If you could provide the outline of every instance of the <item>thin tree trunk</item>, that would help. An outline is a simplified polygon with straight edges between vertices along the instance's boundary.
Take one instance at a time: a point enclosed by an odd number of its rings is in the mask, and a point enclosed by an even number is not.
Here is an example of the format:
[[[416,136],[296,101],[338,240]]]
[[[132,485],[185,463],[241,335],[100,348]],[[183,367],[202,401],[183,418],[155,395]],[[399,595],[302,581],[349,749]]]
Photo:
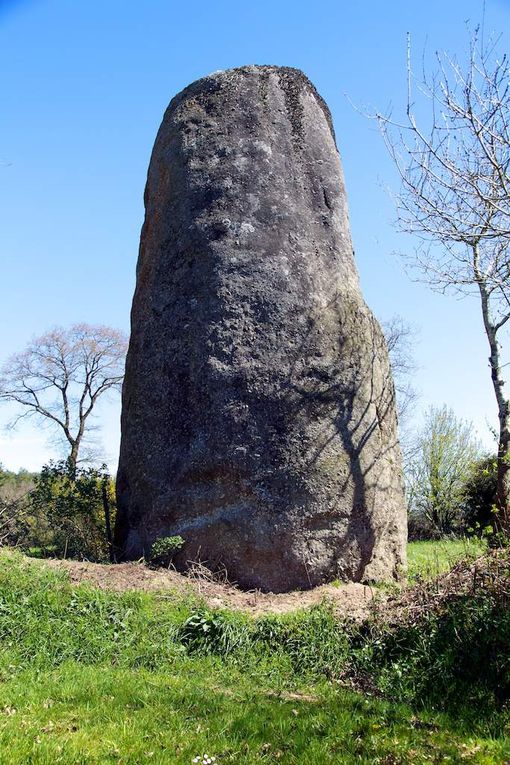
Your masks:
[[[105,476],[102,482],[102,499],[105,518],[105,522],[106,536],[110,563],[115,563],[115,554],[111,524],[111,516],[107,488],[107,477]]]
[[[75,438],[68,436],[68,440],[71,446],[71,450],[67,461],[72,475],[74,477],[77,469],[78,457],[80,447],[84,432],[85,424],[85,418],[81,417],[78,432]]]
[[[500,515],[497,524],[506,535],[510,535],[510,426],[508,412],[506,413],[504,427],[500,434],[497,465],[497,504]]]
[[[483,321],[490,348],[489,362],[491,371],[491,377],[498,408],[499,432],[497,463],[497,482],[496,501],[498,512],[496,524],[499,530],[509,534],[510,530],[510,409],[509,402],[504,393],[504,386],[505,382],[502,376],[498,342],[497,341],[497,328],[491,320],[489,308],[489,302],[485,282],[478,281],[481,299]]]
[[[76,475],[78,455],[78,450],[79,446],[76,441],[71,441],[71,450],[67,459],[67,463],[69,468],[69,471],[73,479]]]

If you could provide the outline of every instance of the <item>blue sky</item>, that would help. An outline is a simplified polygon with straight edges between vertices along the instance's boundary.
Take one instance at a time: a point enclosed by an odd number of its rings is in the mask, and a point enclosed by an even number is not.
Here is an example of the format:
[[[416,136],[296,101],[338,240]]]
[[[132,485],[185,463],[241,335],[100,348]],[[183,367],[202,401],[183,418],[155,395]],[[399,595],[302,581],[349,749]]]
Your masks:
[[[384,108],[402,103],[405,96],[406,33],[410,31],[415,52],[441,50],[463,53],[467,42],[466,21],[477,22],[482,16],[482,2],[366,2],[262,0],[253,3],[229,0],[178,2],[158,0],[86,0],[0,0],[0,245],[2,277],[0,362],[50,327],[78,322],[101,323],[128,330],[143,203],[142,199],[149,156],[165,108],[172,96],[188,83],[213,71],[250,63],[290,65],[303,69],[326,99],[332,112],[347,183],[353,240],[365,298],[380,320],[398,313],[421,330],[415,356],[420,367],[416,382],[422,396],[417,414],[430,404],[450,404],[459,416],[473,420],[486,444],[492,443],[486,422],[495,423],[495,409],[487,366],[487,354],[476,302],[437,295],[409,281],[393,251],[411,247],[393,228],[394,211],[386,187],[396,188],[396,178],[375,125],[351,106]],[[35,469],[57,453],[41,429],[26,426],[12,434],[0,434],[0,460],[6,467]],[[119,402],[107,402],[101,410],[104,453],[113,469],[117,461]],[[485,29],[502,34],[501,48],[509,48],[510,0],[486,0]]]

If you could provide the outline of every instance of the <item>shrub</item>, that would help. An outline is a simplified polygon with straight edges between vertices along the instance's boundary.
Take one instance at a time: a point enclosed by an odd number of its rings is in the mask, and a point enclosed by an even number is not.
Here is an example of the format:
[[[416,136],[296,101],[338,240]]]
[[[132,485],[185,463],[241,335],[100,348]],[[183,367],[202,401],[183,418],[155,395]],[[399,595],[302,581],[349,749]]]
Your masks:
[[[84,558],[95,561],[103,562],[111,559],[111,538],[110,530],[114,512],[114,491],[113,482],[106,471],[93,468],[73,468],[65,461],[45,465],[35,481],[35,487],[31,495],[31,514],[32,532],[25,541],[25,546],[35,546],[44,550],[51,550],[56,557]]]
[[[420,514],[415,512],[411,509],[408,514],[408,541],[411,542],[438,540],[442,538],[442,534],[441,533],[424,514]]]
[[[185,541],[181,536],[177,535],[175,536],[163,537],[156,540],[152,546],[149,558],[151,564],[159,566],[164,566],[168,567],[177,551],[181,549],[185,542]]]
[[[0,544],[6,544],[12,546],[22,543],[29,532],[30,526],[30,496],[33,489],[35,476],[22,469],[17,473],[5,470],[0,464]]]
[[[497,484],[497,456],[488,456],[477,461],[473,466],[464,486],[464,517],[466,526],[476,533],[480,533],[489,527],[493,526],[495,519],[493,509],[495,505]]]
[[[349,651],[348,633],[337,620],[332,606],[327,603],[322,603],[308,610],[295,612],[284,616],[268,615],[256,621],[253,642],[271,652],[278,652],[287,656],[295,672],[330,677],[340,674],[345,668]]]
[[[488,718],[510,702],[510,578],[507,553],[490,555],[475,564],[460,563],[448,574],[415,590],[411,601],[401,605],[395,622],[386,623],[382,621],[365,624],[351,636],[352,654],[352,669],[355,675],[370,676],[380,690],[391,698],[410,701],[418,705],[432,705],[452,712],[472,710],[473,717]]]

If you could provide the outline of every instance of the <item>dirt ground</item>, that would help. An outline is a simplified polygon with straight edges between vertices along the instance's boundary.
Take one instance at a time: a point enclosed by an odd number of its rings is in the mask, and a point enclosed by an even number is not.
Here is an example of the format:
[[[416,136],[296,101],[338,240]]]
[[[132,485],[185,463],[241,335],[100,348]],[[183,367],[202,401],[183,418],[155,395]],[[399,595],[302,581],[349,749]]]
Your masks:
[[[67,572],[71,583],[85,582],[103,589],[120,592],[132,590],[156,593],[163,597],[179,594],[192,593],[201,597],[210,607],[242,610],[256,616],[269,613],[284,613],[311,606],[325,600],[332,602],[338,615],[357,621],[367,617],[377,601],[386,598],[381,590],[357,583],[347,583],[323,585],[310,590],[276,594],[257,591],[243,591],[231,584],[213,580],[206,569],[198,568],[186,576],[173,570],[159,569],[154,570],[141,563],[128,563],[108,565],[67,560],[45,560],[44,565]]]

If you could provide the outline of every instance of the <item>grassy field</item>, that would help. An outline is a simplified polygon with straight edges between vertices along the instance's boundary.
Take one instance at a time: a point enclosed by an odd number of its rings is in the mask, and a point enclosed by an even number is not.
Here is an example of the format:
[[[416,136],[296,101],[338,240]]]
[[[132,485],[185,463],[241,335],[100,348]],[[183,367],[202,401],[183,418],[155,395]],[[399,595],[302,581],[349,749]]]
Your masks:
[[[25,671],[3,683],[0,696],[3,709],[0,731],[0,762],[53,764],[58,763],[121,763],[132,765],[143,763],[191,763],[196,756],[208,754],[225,763],[285,763],[289,764],[360,763],[501,763],[510,756],[510,748],[500,741],[454,729],[447,719],[429,715],[415,716],[409,708],[363,696],[330,684],[298,684],[278,671],[241,672],[237,666],[208,659],[185,659],[181,657],[159,671],[120,669],[102,665],[91,667],[73,661],[47,672]]]
[[[178,596],[162,599],[137,593],[111,594],[85,587],[71,587],[63,575],[45,570],[40,562],[30,562],[9,552],[0,556],[0,765],[110,764],[129,765],[203,762],[206,754],[220,763],[281,763],[285,765],[322,765],[328,763],[398,765],[429,763],[471,763],[500,765],[510,761],[510,744],[505,735],[506,715],[466,717],[439,712],[430,705],[384,700],[370,684],[363,694],[346,688],[343,671],[353,650],[361,656],[378,646],[349,638],[326,607],[286,617],[254,620],[238,614],[206,611],[195,599]],[[416,571],[424,572],[423,553],[411,549]],[[456,556],[450,546],[437,555],[444,562],[445,550]]]
[[[412,542],[408,544],[408,579],[410,583],[420,580],[433,578],[449,570],[455,563],[465,558],[474,558],[484,553],[487,547],[486,543],[476,538],[467,538],[465,539],[449,539],[445,540]]]

